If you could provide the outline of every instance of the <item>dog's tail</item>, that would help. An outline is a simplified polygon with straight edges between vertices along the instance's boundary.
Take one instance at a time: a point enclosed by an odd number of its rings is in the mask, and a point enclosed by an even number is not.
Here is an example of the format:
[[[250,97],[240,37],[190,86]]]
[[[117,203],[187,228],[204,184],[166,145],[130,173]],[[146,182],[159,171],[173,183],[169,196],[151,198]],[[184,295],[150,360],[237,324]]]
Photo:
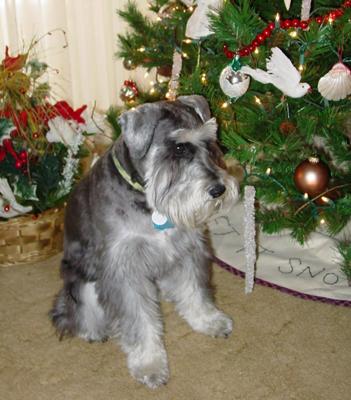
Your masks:
[[[79,289],[80,285],[78,277],[74,272],[73,274],[74,269],[70,265],[68,261],[62,259],[61,268],[61,274],[64,280],[64,286],[55,298],[52,310],[49,312],[49,316],[58,333],[60,340],[65,336],[75,336],[77,333],[77,323],[76,319],[77,315],[77,309],[79,305]]]
[[[75,316],[75,309],[77,305],[74,299],[67,289],[68,288],[63,288],[57,295],[52,309],[49,313],[49,316],[53,324],[56,329],[61,341],[65,336],[75,336],[77,332],[76,325]]]

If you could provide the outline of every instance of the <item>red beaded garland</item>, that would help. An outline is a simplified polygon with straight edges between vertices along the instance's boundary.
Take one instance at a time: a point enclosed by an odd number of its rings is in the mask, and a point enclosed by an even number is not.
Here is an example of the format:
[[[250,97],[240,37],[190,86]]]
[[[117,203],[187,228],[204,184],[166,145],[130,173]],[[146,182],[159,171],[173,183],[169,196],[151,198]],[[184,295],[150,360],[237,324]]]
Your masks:
[[[264,29],[262,33],[265,38],[267,38],[271,36],[271,30],[269,28],[265,28],[267,29]]]
[[[344,8],[351,8],[351,0],[346,0],[341,6],[341,8],[334,10],[323,16],[318,16],[312,19],[301,21],[297,19],[289,20],[291,19],[281,20],[279,24],[280,28],[286,30],[290,28],[300,28],[306,30],[311,22],[313,20],[320,24],[329,22],[330,20],[334,21],[336,19],[340,17],[344,14]],[[255,38],[250,44],[245,46],[237,51],[231,51],[226,44],[223,47],[223,51],[225,55],[228,59],[233,59],[237,54],[241,57],[248,56],[268,38],[271,36],[272,32],[276,27],[275,23],[269,22],[267,26],[261,33],[257,34]]]
[[[280,24],[280,27],[283,29],[287,29],[291,27],[292,25],[292,24],[291,20],[287,19],[286,20],[282,20]]]

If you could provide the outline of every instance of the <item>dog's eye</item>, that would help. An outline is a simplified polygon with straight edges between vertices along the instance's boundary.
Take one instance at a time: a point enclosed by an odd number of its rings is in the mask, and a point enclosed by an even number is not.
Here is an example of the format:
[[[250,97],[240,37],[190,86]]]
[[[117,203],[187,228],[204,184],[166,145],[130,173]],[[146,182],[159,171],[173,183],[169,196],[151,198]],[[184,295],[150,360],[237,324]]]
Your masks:
[[[175,145],[175,147],[174,152],[176,156],[182,156],[186,154],[187,150],[187,148],[184,143],[179,143]]]
[[[173,143],[173,149],[172,149],[174,157],[183,159],[184,158],[189,159],[193,158],[192,157],[195,153],[195,148],[191,143],[187,142],[183,142],[179,143]]]

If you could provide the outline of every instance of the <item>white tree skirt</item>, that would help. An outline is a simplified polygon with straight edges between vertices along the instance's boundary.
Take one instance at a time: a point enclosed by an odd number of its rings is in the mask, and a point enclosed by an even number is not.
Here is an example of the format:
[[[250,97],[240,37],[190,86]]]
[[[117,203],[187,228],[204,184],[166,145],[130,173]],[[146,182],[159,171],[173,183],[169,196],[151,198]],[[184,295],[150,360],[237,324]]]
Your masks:
[[[289,232],[284,232],[280,234],[268,235],[260,232],[258,239],[258,258],[256,268],[256,282],[264,285],[273,287],[297,296],[351,307],[351,288],[338,263],[339,256],[333,240],[320,233],[313,233],[310,240],[303,247],[290,237]],[[241,275],[245,272],[245,262],[243,237],[243,205],[239,203],[228,214],[220,216],[210,223],[209,230],[216,261],[221,266],[233,273]]]

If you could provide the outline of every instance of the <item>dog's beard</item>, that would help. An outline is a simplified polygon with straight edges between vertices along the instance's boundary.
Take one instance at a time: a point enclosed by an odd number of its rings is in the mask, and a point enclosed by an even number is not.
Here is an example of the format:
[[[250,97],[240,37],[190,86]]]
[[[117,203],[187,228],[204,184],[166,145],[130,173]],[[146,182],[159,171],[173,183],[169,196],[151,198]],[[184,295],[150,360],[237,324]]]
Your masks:
[[[150,205],[159,212],[165,215],[177,226],[191,228],[196,228],[201,226],[212,219],[220,212],[225,212],[231,208],[236,202],[238,198],[238,185],[236,180],[232,177],[224,173],[222,179],[226,189],[223,195],[217,198],[212,198],[208,192],[208,186],[203,181],[191,182],[187,181],[183,183],[162,190],[162,183],[158,180],[158,191],[151,186],[147,187],[147,193],[154,193],[147,197]]]

